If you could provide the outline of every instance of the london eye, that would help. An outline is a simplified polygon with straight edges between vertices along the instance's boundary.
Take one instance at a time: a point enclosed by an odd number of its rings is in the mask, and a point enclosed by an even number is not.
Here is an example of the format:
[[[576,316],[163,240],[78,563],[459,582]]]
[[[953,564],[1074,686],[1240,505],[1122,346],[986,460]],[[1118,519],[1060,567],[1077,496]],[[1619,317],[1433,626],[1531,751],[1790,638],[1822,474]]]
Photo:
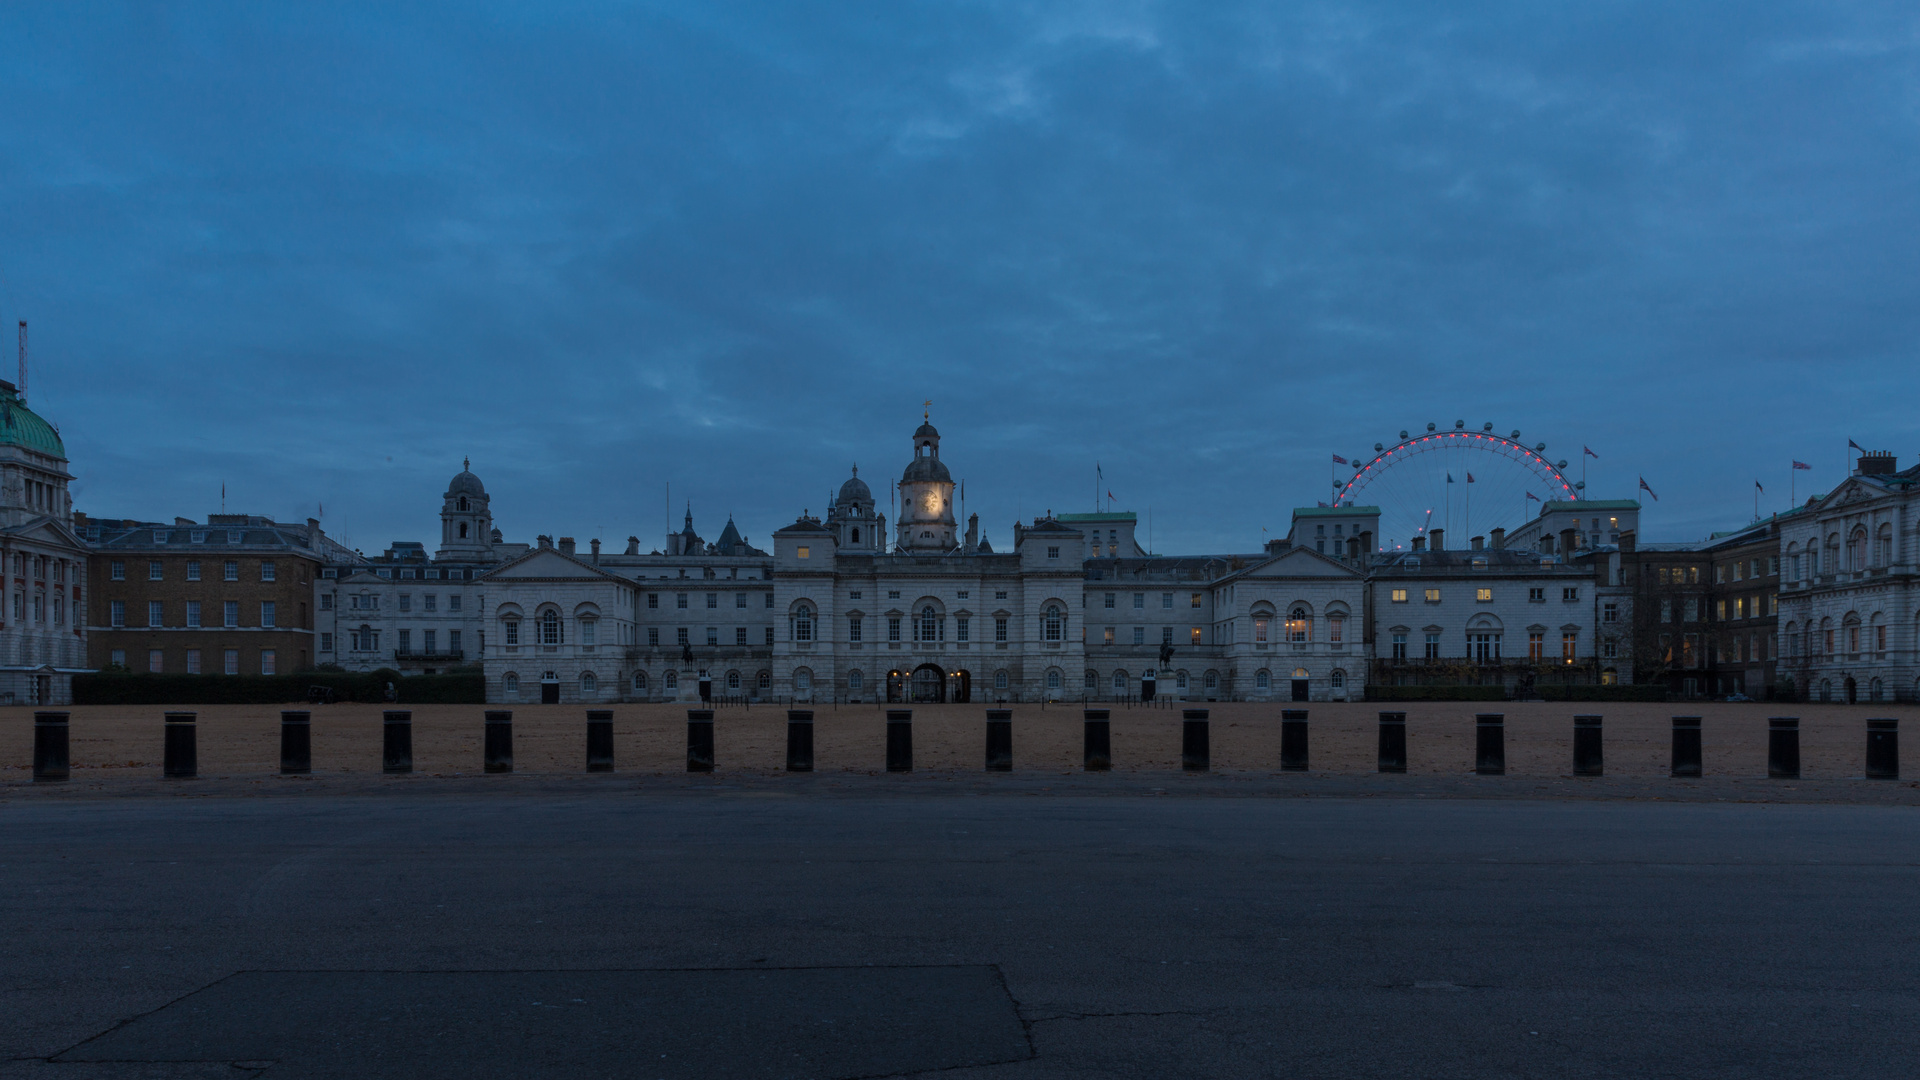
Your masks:
[[[1346,460],[1353,472],[1350,479],[1335,479],[1334,506],[1379,506],[1379,545],[1386,550],[1409,546],[1411,539],[1445,528],[1449,547],[1465,547],[1470,536],[1484,535],[1494,528],[1512,530],[1530,520],[1547,501],[1578,501],[1585,483],[1570,480],[1564,473],[1568,463],[1547,458],[1545,442],[1526,445],[1517,429],[1507,436],[1496,434],[1490,422],[1476,432],[1457,420],[1451,430],[1429,423],[1424,432],[1402,431],[1396,444],[1375,443],[1372,456],[1356,455]]]

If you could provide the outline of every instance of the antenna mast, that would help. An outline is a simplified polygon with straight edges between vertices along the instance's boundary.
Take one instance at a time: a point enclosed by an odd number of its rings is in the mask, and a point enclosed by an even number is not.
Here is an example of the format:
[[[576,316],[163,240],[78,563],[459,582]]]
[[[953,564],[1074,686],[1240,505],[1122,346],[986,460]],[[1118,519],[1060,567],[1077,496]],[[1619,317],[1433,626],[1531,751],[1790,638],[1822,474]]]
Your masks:
[[[29,365],[28,332],[27,321],[23,319],[18,321],[18,395],[23,404],[27,397]]]

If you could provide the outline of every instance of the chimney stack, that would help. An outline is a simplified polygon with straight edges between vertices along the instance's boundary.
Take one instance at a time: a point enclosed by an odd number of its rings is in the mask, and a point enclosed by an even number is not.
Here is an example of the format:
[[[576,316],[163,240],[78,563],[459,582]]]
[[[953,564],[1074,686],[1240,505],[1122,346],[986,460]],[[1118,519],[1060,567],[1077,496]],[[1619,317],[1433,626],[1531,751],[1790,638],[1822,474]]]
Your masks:
[[[600,558],[601,541],[597,538],[590,541],[591,557],[592,564],[598,565]]]
[[[1443,536],[1445,531],[1441,529],[1432,529],[1428,531],[1431,538],[1431,548],[1435,551],[1439,551],[1444,550]]]
[[[1577,551],[1577,538],[1580,534],[1569,528],[1560,531],[1560,539],[1563,557],[1570,557]]]
[[[639,541],[637,536],[629,536],[627,544],[626,555],[639,555],[638,549]]]
[[[1411,540],[1411,550],[1415,552],[1420,552],[1424,551],[1425,541],[1423,537],[1417,536]]]
[[[1472,550],[1476,551],[1480,551],[1484,549],[1484,536],[1475,536],[1470,538],[1470,545]]]
[[[1490,545],[1493,550],[1502,550],[1504,546],[1506,530],[1502,527],[1494,527],[1490,532]]]
[[[562,554],[569,556],[575,555],[575,542],[574,538],[568,537],[561,537],[559,540],[559,549]]]

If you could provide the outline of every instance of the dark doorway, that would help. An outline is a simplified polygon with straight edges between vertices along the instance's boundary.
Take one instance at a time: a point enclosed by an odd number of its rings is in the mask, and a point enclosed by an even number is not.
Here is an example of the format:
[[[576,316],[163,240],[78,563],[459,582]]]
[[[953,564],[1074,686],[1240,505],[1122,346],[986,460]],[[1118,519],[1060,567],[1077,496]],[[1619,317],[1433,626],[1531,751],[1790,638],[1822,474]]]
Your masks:
[[[541,685],[541,704],[556,704],[560,702],[559,684],[557,680],[544,680]]]
[[[1291,680],[1291,700],[1298,702],[1305,702],[1309,700],[1309,680],[1304,678],[1296,678]]]
[[[946,699],[946,680],[944,671],[936,665],[926,664],[914,669],[911,679],[911,700],[916,703],[943,703]]]
[[[906,703],[906,674],[899,670],[893,670],[888,672],[887,678],[886,699],[887,703]]]
[[[1857,686],[1854,678],[1848,677],[1844,683],[1844,691],[1846,703],[1851,704],[1857,703]]]
[[[957,703],[971,703],[971,679],[970,672],[964,668],[954,674],[953,682],[954,686],[953,701]]]

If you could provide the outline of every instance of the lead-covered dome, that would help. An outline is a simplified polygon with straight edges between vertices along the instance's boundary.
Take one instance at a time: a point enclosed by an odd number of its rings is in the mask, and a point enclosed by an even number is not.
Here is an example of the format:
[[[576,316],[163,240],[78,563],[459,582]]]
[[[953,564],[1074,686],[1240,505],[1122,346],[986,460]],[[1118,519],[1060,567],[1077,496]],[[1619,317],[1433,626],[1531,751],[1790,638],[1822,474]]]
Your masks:
[[[933,481],[948,483],[952,482],[949,470],[937,457],[923,456],[915,459],[906,467],[902,478],[902,482]]]
[[[66,461],[63,442],[51,424],[26,407],[12,384],[0,383],[0,445],[17,446]]]
[[[872,494],[868,485],[859,479],[856,466],[850,479],[843,483],[838,493],[838,504],[844,507],[859,504],[871,504]]]
[[[463,470],[454,476],[450,482],[447,494],[451,496],[459,495],[484,496],[485,490],[481,480],[470,471],[470,460],[463,460]]]

